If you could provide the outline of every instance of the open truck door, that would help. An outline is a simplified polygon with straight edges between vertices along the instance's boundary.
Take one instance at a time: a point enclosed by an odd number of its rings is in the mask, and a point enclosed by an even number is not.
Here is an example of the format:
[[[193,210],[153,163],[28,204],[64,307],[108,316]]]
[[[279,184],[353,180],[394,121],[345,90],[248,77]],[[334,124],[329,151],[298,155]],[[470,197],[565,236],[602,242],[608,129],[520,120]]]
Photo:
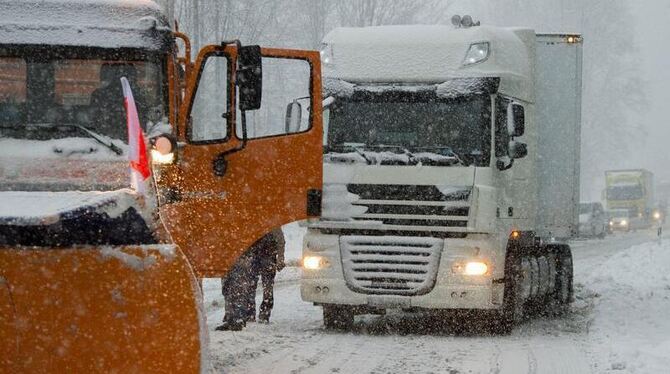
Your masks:
[[[318,214],[321,183],[321,105],[319,53],[224,45],[204,47],[194,64],[180,75],[171,52],[157,56],[170,77],[169,113],[177,113],[177,148],[171,147],[174,158],[155,170],[154,178],[159,196],[158,215],[155,211],[153,183],[147,182],[147,195],[128,187],[111,191],[17,191],[26,204],[13,202],[15,191],[5,191],[4,199],[17,207],[0,219],[0,372],[207,372],[207,336],[198,277],[224,274],[239,254],[266,232],[279,225]],[[304,78],[308,104],[303,104],[305,124],[293,127],[294,134],[285,135],[286,104],[296,101],[284,91],[299,74],[266,74],[263,80],[258,70],[272,65],[259,59],[308,66]],[[128,159],[123,155],[117,165],[126,184]],[[249,126],[243,126],[238,108],[248,110]],[[54,201],[66,202],[64,209],[50,208]],[[277,131],[265,130],[264,123],[275,123]],[[22,207],[44,207],[19,214]],[[95,231],[90,216],[97,217]],[[78,204],[68,203],[76,194]],[[32,165],[41,159],[25,161]],[[136,228],[142,235],[131,234]]]
[[[159,188],[164,194],[161,215],[173,240],[183,250],[199,277],[223,276],[242,253],[257,240],[278,226],[320,214],[322,170],[322,148],[321,76],[319,53],[314,51],[275,49],[225,44],[207,46],[201,50],[191,70],[179,115],[178,128],[179,146],[178,159],[173,167],[167,169],[159,181]],[[295,105],[297,99],[303,105]]]

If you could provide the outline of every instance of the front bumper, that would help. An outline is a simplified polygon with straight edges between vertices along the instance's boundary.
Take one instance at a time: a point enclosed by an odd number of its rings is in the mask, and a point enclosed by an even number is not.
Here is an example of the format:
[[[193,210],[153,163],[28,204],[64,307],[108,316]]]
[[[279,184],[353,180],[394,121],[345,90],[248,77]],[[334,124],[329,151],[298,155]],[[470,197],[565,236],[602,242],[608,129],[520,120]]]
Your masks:
[[[630,223],[624,224],[623,224],[620,222],[613,222],[613,224],[611,224],[608,226],[610,231],[629,231],[631,227],[630,228]]]
[[[301,283],[301,295],[303,300],[319,304],[333,304],[363,306],[382,309],[409,308],[444,309],[498,309],[502,306],[504,283],[492,281],[503,277],[502,265],[504,261],[504,250],[499,250],[501,246],[492,237],[484,235],[472,235],[465,239],[445,239],[433,287],[426,293],[419,295],[383,295],[357,292],[352,289],[345,279],[342,262],[339,236],[322,234],[310,229],[305,237],[303,256],[320,256],[327,259],[328,267],[317,270],[303,269]],[[453,268],[456,263],[475,258],[485,258],[490,267],[489,274],[481,276],[467,276],[454,273]]]
[[[319,304],[331,304],[365,306],[387,309],[398,308],[460,309],[497,309],[501,307],[503,291],[503,284],[475,285],[450,285],[440,281],[429,293],[419,296],[373,295],[357,293],[350,290],[343,279],[303,279],[301,283],[301,295],[303,300]]]

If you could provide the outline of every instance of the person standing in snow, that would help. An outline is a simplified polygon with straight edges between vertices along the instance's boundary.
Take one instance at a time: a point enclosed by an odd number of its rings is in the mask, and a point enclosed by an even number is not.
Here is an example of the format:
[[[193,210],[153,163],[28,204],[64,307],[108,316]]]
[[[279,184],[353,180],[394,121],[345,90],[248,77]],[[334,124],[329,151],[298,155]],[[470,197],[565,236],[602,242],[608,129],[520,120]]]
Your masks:
[[[269,323],[269,319],[273,308],[274,302],[273,292],[276,273],[285,267],[284,251],[285,253],[285,239],[281,228],[277,228],[255,243],[252,248],[253,260],[253,281],[252,290],[256,290],[258,279],[260,277],[263,290],[263,298],[259,310],[258,321],[262,323]],[[255,292],[251,296],[251,303],[250,314],[246,320],[251,321],[255,320]]]
[[[284,268],[284,252],[285,242],[282,230],[277,228],[256,242],[240,257],[227,276],[222,279],[222,292],[225,300],[224,307],[224,316],[222,324],[216,327],[216,331],[240,331],[245,327],[247,322],[254,322],[256,318],[256,308],[255,297],[258,279],[260,275],[263,288],[263,300],[261,304],[258,318],[259,322],[268,323],[273,306],[273,289],[276,272]]]

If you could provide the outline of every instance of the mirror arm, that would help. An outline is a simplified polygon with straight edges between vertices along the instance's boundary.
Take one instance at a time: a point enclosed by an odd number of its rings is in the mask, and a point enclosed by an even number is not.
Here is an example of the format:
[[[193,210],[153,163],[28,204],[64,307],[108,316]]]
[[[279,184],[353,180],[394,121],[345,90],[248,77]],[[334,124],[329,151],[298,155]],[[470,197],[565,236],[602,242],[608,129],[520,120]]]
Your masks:
[[[235,44],[238,51],[242,46],[241,42],[239,39],[236,39],[232,40],[225,40],[221,42],[221,46],[225,47],[226,46],[231,44]]]
[[[214,158],[213,163],[214,174],[219,177],[223,177],[226,173],[227,169],[227,163],[226,156],[233,154],[242,150],[246,147],[248,136],[247,137],[246,115],[245,111],[241,111],[242,139],[241,143],[235,147],[220,153]],[[225,45],[235,44],[238,51],[243,47],[239,39],[228,41],[223,41],[220,46],[227,46]],[[238,61],[235,61],[237,67]]]
[[[509,164],[507,164],[503,161],[501,160],[497,160],[496,164],[497,168],[501,171],[503,171],[511,169],[514,164],[514,160],[515,159],[511,158]]]
[[[245,111],[241,111],[242,140],[240,144],[235,147],[220,153],[214,158],[213,163],[214,174],[219,177],[223,177],[227,170],[227,163],[226,156],[241,151],[246,147],[248,138],[247,134],[246,117]]]

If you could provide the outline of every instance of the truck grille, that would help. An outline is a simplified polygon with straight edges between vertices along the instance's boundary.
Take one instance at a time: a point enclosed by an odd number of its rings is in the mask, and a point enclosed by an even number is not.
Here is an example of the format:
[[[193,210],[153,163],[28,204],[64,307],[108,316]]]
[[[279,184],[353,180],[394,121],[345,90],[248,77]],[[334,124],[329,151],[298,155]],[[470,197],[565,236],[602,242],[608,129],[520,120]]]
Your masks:
[[[428,293],[434,286],[444,240],[423,237],[373,236],[340,236],[340,243],[342,262],[345,279],[349,288],[356,292],[369,294],[386,295],[420,295]]]
[[[408,226],[466,228],[468,223],[469,209],[469,201],[472,189],[471,187],[453,187],[441,188],[431,185],[426,186],[414,185],[387,185],[365,184],[351,184],[347,186],[349,192],[359,196],[359,200],[352,204],[367,207],[366,213],[353,217],[356,220],[379,221],[387,225],[402,226]]]

